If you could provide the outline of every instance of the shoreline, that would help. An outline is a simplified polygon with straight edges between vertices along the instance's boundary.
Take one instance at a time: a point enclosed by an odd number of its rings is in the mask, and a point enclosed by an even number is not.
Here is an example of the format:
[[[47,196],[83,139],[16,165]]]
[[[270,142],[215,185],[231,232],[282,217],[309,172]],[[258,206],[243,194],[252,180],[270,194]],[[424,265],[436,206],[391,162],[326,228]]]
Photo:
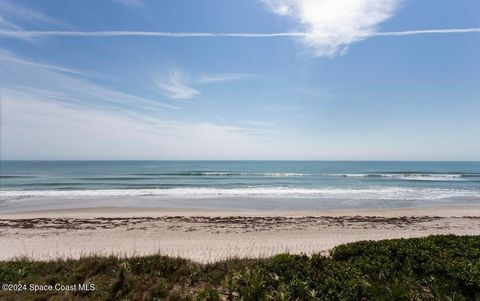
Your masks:
[[[49,218],[57,218],[61,217],[76,218],[122,217],[149,217],[172,216],[180,215],[185,216],[198,216],[202,215],[209,216],[315,216],[341,216],[370,215],[390,217],[428,215],[432,215],[444,217],[463,216],[480,216],[480,205],[456,205],[451,204],[447,205],[426,206],[395,208],[366,208],[315,210],[279,210],[242,209],[196,208],[173,208],[125,207],[104,207],[70,208],[38,210],[18,211],[3,213],[0,212],[0,219]]]
[[[327,254],[334,246],[356,241],[419,237],[438,234],[480,235],[480,206],[437,206],[433,207],[386,209],[349,209],[314,211],[263,211],[257,210],[245,211],[198,209],[104,208],[49,210],[17,213],[0,214],[0,261],[23,257],[38,260],[77,258],[93,255],[107,256],[112,255],[124,257],[158,254],[185,258],[204,263],[217,261],[233,257],[269,257],[279,253],[306,254],[320,253]]]

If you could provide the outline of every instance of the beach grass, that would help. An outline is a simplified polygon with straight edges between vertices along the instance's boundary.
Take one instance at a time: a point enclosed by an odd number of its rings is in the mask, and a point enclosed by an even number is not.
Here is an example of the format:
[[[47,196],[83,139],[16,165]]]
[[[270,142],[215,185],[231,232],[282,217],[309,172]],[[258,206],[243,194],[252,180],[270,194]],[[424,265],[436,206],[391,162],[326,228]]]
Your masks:
[[[183,259],[158,255],[128,258],[91,256],[79,259],[48,261],[32,261],[25,258],[0,262],[0,283],[51,285],[95,284],[95,290],[76,290],[72,291],[56,290],[34,292],[28,289],[20,292],[1,290],[0,300],[480,300],[480,236],[437,235],[419,238],[356,242],[335,247],[328,256],[318,255],[311,256],[282,254],[263,259],[231,259],[209,264],[202,264]]]

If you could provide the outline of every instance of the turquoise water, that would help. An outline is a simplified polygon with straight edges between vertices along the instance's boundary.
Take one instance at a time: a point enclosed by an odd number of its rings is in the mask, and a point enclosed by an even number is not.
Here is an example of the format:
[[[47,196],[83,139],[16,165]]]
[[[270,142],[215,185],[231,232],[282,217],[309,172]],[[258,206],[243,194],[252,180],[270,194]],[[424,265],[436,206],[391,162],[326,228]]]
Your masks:
[[[387,207],[405,207],[448,204],[469,204],[480,203],[480,162],[335,162],[313,161],[2,161],[0,165],[0,210],[5,212],[26,209],[45,209],[71,207],[89,207],[106,206],[224,208],[257,209],[321,209]]]

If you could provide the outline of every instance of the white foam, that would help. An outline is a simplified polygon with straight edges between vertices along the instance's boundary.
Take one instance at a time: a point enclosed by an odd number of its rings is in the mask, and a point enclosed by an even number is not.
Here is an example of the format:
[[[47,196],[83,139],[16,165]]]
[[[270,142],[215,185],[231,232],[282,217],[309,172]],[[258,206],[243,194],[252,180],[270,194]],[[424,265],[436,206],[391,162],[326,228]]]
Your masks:
[[[467,179],[461,177],[463,176],[459,174],[431,174],[417,173],[413,174],[409,173],[405,174],[399,173],[394,174],[388,173],[372,173],[370,174],[333,174],[333,176],[347,177],[351,177],[353,178],[357,177],[364,178],[369,178],[376,179],[374,178],[397,179],[404,180],[423,181],[462,181]]]
[[[293,177],[302,176],[306,176],[309,174],[301,173],[261,173],[257,175],[261,175],[273,177]]]
[[[275,198],[307,198],[330,199],[396,199],[403,200],[407,199],[416,200],[433,200],[457,197],[469,197],[480,198],[480,190],[473,190],[430,188],[383,187],[371,187],[364,189],[334,188],[330,187],[318,188],[274,187],[253,187],[251,188],[234,188],[230,189],[222,188],[183,188],[161,189],[114,189],[92,190],[28,190],[22,191],[6,190],[0,191],[0,198],[3,200],[12,200],[22,198],[49,197],[56,198],[129,197],[136,197],[149,196],[163,198],[182,198],[186,199],[203,198],[242,197]]]
[[[234,172],[191,172],[184,175],[192,175],[213,176],[255,176],[276,177],[291,177],[306,176],[309,174],[301,173],[282,172],[272,173],[254,173]]]

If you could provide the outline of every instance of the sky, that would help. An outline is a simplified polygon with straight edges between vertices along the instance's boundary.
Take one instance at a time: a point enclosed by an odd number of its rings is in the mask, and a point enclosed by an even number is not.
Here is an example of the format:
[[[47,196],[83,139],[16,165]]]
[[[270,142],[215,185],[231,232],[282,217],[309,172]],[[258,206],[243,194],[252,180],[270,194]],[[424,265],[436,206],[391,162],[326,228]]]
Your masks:
[[[106,0],[93,1],[67,0],[1,0],[0,7],[0,159],[79,160],[265,160],[480,160],[480,1],[476,0],[259,0],[237,1],[209,0],[190,1]]]

